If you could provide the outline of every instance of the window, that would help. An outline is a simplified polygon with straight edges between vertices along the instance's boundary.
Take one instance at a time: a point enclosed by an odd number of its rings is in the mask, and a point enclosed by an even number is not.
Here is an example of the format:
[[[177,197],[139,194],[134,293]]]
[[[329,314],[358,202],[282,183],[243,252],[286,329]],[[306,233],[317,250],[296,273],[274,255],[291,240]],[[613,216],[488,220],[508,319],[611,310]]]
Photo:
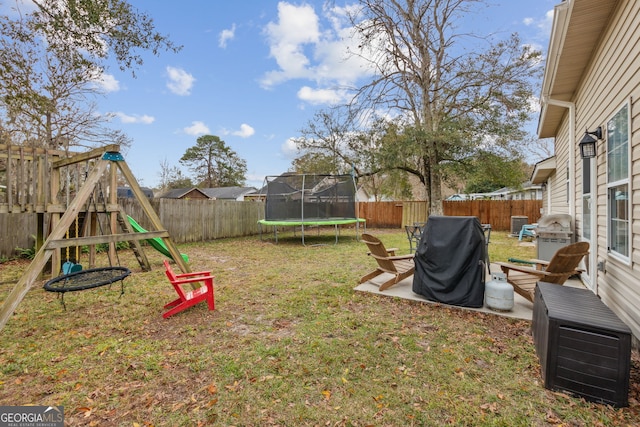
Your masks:
[[[582,162],[582,169],[583,173],[582,182],[582,230],[582,235],[585,240],[591,240],[591,217],[592,213],[591,206],[591,158],[585,158]]]
[[[607,124],[607,175],[608,205],[608,227],[609,231],[608,242],[610,252],[628,259],[630,253],[629,194],[629,107],[625,104],[611,119]]]

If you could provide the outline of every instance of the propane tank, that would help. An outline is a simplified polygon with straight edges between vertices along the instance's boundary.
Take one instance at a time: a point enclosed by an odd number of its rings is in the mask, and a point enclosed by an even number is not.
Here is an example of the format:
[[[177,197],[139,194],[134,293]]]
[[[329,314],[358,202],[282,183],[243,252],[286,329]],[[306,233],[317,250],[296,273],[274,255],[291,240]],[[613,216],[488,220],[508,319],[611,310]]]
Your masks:
[[[491,276],[492,280],[485,284],[485,304],[491,309],[499,311],[511,311],[514,305],[514,291],[512,286],[508,283],[506,274],[502,273],[492,273]]]

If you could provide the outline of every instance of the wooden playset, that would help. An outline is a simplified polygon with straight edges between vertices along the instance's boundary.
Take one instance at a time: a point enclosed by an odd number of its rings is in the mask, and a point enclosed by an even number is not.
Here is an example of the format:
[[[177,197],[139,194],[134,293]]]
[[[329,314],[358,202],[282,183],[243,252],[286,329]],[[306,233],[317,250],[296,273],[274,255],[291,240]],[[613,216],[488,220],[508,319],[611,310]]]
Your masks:
[[[110,266],[118,263],[116,247],[117,242],[129,242],[143,271],[150,271],[150,264],[139,241],[160,238],[168,252],[183,273],[190,273],[189,266],[179,252],[122,156],[118,145],[109,145],[81,153],[69,153],[59,150],[0,144],[0,213],[37,213],[36,254],[26,270],[0,307],[0,330],[4,327],[10,317],[34,283],[48,268],[52,279],[50,291],[63,292],[86,289],[97,284],[111,283],[126,277],[128,269],[119,267],[96,267],[96,245],[107,244]],[[117,199],[117,188],[120,183],[128,185],[145,213],[153,231],[140,232],[133,229]],[[82,278],[85,284],[73,289],[73,281],[62,285],[54,279],[60,272],[59,265],[64,275],[76,275],[75,279]],[[72,266],[77,263],[77,254],[80,247],[88,247],[88,269],[83,273],[82,269]],[[89,279],[89,271],[95,276],[99,274],[101,280]]]

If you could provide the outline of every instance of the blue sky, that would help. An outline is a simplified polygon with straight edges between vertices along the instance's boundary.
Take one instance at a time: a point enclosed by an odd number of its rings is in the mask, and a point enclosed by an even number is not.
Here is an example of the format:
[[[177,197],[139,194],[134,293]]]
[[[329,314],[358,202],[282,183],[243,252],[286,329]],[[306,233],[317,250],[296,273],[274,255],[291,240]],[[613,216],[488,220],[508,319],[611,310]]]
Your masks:
[[[114,113],[113,126],[122,129],[134,142],[123,155],[142,186],[155,187],[159,182],[160,163],[180,167],[187,176],[189,171],[178,163],[180,158],[204,134],[218,135],[248,163],[247,186],[261,187],[265,175],[278,175],[288,169],[296,153],[290,139],[300,135],[300,131],[316,111],[343,99],[344,94],[334,88],[359,82],[366,70],[360,63],[343,61],[345,48],[350,41],[341,36],[348,33],[348,24],[343,14],[351,2],[314,0],[303,1],[249,0],[234,1],[208,0],[177,2],[173,0],[130,0],[137,8],[153,17],[157,30],[184,48],[178,53],[163,52],[157,57],[145,55],[145,64],[136,71],[136,78],[114,66],[107,70],[102,82],[106,94],[98,100],[100,113]],[[554,7],[560,0],[489,0],[490,5],[465,23],[479,33],[519,33],[523,41],[546,52]]]

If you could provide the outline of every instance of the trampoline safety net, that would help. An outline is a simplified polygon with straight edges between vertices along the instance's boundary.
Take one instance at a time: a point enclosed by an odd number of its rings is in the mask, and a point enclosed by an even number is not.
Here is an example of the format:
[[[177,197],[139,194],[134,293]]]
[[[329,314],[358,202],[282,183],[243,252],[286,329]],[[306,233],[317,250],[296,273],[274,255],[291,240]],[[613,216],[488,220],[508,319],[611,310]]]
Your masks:
[[[297,221],[307,221],[356,218],[356,189],[354,180],[351,175],[291,174],[293,175],[270,176],[266,177],[266,194],[265,219],[269,221],[280,221],[284,220]]]

